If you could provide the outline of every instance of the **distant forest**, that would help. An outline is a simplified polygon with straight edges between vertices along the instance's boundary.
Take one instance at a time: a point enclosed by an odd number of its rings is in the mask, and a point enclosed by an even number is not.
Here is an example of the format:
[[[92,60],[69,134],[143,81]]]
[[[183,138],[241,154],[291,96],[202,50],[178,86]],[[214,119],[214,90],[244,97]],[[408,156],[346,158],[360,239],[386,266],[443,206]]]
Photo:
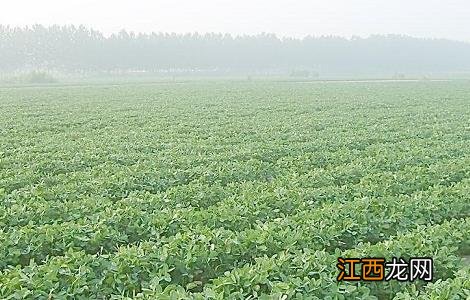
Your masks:
[[[206,70],[229,72],[291,72],[295,70],[324,74],[357,73],[405,73],[466,72],[470,71],[470,44],[456,41],[414,38],[406,36],[391,35],[349,39],[331,36],[317,37],[306,37],[302,39],[280,38],[272,34],[233,36],[226,34],[174,34],[164,33],[138,34],[124,31],[108,36],[83,26],[55,26],[47,27],[36,25],[24,28],[0,26],[0,72],[14,72],[32,70],[51,70],[65,72],[111,72],[122,71],[145,72],[159,72],[171,70],[185,70],[189,71]]]

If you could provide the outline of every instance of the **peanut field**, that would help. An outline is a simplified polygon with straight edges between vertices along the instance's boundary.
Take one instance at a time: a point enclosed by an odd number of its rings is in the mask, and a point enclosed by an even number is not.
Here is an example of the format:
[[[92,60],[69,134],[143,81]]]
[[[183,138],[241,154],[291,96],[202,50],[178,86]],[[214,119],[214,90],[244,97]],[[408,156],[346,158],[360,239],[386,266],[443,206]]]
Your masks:
[[[470,84],[466,82],[251,82],[194,81],[182,83],[0,87],[0,299],[468,299],[470,294]],[[337,259],[341,257],[432,257],[434,261],[434,282],[337,282]]]

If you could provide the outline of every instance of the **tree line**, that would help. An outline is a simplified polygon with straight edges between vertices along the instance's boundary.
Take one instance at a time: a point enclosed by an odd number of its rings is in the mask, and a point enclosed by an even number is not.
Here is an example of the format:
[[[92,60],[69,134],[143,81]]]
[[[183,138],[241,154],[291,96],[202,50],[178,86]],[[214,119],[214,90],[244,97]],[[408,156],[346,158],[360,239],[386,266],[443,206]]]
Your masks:
[[[462,42],[438,39],[423,39],[397,35],[377,35],[366,38],[355,37],[348,39],[334,36],[306,37],[302,39],[288,38],[280,38],[273,34],[268,34],[233,36],[228,34],[209,33],[205,34],[191,33],[186,34],[164,33],[136,33],[123,31],[107,36],[98,31],[82,26],[49,26],[12,27],[0,25],[0,72],[12,72],[24,70],[57,70],[66,72],[125,71],[139,71],[158,72],[164,70],[206,70],[243,72],[254,71],[281,71],[301,69],[315,70],[321,73],[349,73],[360,72],[364,73],[423,72],[462,72],[470,70],[470,44]]]

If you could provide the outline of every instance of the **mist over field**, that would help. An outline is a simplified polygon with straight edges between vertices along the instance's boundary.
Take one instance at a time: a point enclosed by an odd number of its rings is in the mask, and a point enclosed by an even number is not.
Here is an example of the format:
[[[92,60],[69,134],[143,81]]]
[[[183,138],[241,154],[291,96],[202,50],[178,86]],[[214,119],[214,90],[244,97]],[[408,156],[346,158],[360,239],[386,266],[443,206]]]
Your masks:
[[[30,27],[20,27],[0,26],[0,71],[4,73],[22,72],[36,70],[51,72],[77,73],[98,72],[158,73],[179,72],[185,74],[210,74],[214,75],[255,74],[307,77],[336,76],[356,74],[361,75],[384,77],[403,77],[409,74],[425,76],[432,76],[438,74],[456,74],[470,72],[470,43],[460,42],[442,39],[425,39],[399,35],[376,35],[365,38],[356,37],[350,39],[333,36],[294,38],[280,38],[273,34],[244,35],[238,36],[228,34],[210,33],[203,34],[193,33],[184,34],[166,33],[136,33],[124,31],[107,36],[98,31],[82,26],[49,26],[34,25]]]

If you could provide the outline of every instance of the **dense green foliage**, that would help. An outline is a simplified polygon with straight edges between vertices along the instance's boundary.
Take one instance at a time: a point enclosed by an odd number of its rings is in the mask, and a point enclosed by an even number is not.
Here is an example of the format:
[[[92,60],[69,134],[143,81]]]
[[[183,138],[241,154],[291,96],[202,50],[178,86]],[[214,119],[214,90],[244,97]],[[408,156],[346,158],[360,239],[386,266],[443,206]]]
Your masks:
[[[286,298],[343,299],[464,299],[469,296],[469,269],[462,257],[470,255],[470,86],[465,82],[367,83],[280,83],[264,82],[236,83],[204,83],[12,88],[0,88],[0,299],[71,299],[247,298],[282,299]],[[411,283],[388,282],[349,284],[336,282],[338,256],[353,257],[432,256],[435,264],[435,282],[426,285],[419,281]]]

